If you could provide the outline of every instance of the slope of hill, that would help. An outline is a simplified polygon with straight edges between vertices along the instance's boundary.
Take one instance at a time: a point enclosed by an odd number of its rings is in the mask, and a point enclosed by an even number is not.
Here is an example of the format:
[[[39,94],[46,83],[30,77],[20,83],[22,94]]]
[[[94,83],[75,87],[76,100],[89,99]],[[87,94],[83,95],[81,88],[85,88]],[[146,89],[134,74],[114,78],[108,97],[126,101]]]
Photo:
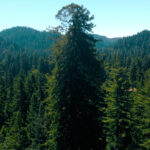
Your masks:
[[[8,40],[13,42],[22,47],[31,51],[36,51],[37,49],[39,53],[39,51],[44,51],[50,48],[53,42],[54,42],[51,37],[55,36],[52,33],[44,31],[41,32],[33,29],[32,28],[24,27],[12,27],[14,28],[7,29],[0,32],[0,36]],[[99,40],[96,45],[97,48],[104,48],[112,46],[117,42],[119,38],[113,38],[111,39],[104,36],[97,35],[93,35],[95,39],[97,39]]]
[[[15,43],[21,47],[26,48],[24,49],[31,51],[29,52],[33,52],[38,51],[39,53],[48,49],[49,49],[53,42],[49,37],[51,36],[49,32],[44,32],[46,31],[41,32],[33,29],[32,28],[22,27],[12,27],[14,28],[7,29],[0,32],[0,36],[14,43]]]
[[[15,46],[21,47],[27,51],[31,52],[32,53],[39,53],[37,54],[46,53],[46,54],[51,52],[50,48],[54,41],[51,37],[55,36],[52,33],[44,31],[41,32],[27,27],[12,27],[14,28],[7,29],[0,32],[1,41],[0,46],[2,50],[5,47],[7,47],[5,50],[6,53],[6,50],[10,49],[10,45],[14,45],[12,49],[16,49]],[[136,56],[142,56],[147,54],[150,53],[150,31],[146,30],[135,35],[127,37],[121,38],[107,38],[107,37],[94,34],[94,38],[98,40],[96,44],[97,49],[104,48],[105,48],[107,52],[109,47],[110,48],[114,47],[115,52],[116,52],[125,56],[133,55]],[[11,43],[16,43],[14,44]]]
[[[32,52],[30,53],[46,54],[50,54],[51,52],[50,48],[54,41],[52,38],[54,36],[52,33],[44,31],[41,32],[27,27],[12,27],[14,28],[7,29],[0,32],[1,41],[0,46],[2,50],[5,44],[6,48],[7,47],[3,53],[10,49],[10,45],[14,45],[12,46],[13,48],[11,49],[17,49],[14,47],[21,47],[27,51]],[[142,56],[146,55],[150,53],[150,31],[146,30],[143,31],[133,36],[132,36],[121,38],[108,38],[104,36],[93,34],[94,38],[98,40],[95,46],[99,49],[104,48],[107,53],[110,53],[109,48],[114,49],[113,53],[114,52],[116,52],[120,55],[123,55],[124,57],[133,56]],[[2,52],[1,52],[0,53],[1,56]],[[11,44],[14,43],[16,44]]]
[[[119,52],[120,53],[121,53],[125,56],[131,56],[129,55],[136,56],[144,56],[148,54],[150,54],[150,31],[146,30],[143,31],[138,33],[138,34],[132,36],[121,38],[123,39],[118,40],[118,41],[115,46],[115,50]]]
[[[110,64],[112,66],[117,64],[115,63],[122,65],[120,66],[128,67],[132,64],[136,62],[139,66],[145,70],[150,68],[150,31],[146,30],[143,31],[138,33],[132,36],[126,37],[123,38],[118,40],[115,45],[109,48],[105,48],[100,50],[99,52],[102,60],[106,61],[105,62]]]
[[[7,40],[2,38],[1,36],[0,38],[0,61],[3,57],[4,58],[9,55],[11,54],[15,55],[21,52],[24,52],[25,50],[17,45],[18,44],[15,44]]]
[[[115,45],[119,39],[122,39],[120,38],[108,38],[105,36],[103,36],[95,34],[94,36],[93,34],[94,38],[98,40],[96,44],[96,47],[99,48],[106,48],[111,47]]]

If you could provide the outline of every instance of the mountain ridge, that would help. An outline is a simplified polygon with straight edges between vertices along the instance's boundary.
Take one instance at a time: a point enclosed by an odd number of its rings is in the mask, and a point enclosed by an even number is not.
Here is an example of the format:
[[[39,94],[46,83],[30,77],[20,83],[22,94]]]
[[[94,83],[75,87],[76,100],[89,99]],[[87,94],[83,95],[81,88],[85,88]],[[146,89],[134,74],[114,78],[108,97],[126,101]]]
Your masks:
[[[7,29],[6,29],[0,32],[0,36],[19,45],[20,46],[24,47],[28,49],[32,47],[32,51],[33,49],[37,49],[41,50],[50,48],[51,44],[52,46],[53,40],[52,41],[51,36],[53,37],[52,33],[47,31],[39,31],[35,29],[29,27],[25,27],[17,26],[18,27],[14,27]],[[94,38],[99,40],[98,41],[96,44],[96,47],[99,48],[104,48],[112,46],[116,43],[119,38],[109,38],[105,36],[96,34],[93,34]],[[32,39],[32,43],[31,45],[31,41]]]

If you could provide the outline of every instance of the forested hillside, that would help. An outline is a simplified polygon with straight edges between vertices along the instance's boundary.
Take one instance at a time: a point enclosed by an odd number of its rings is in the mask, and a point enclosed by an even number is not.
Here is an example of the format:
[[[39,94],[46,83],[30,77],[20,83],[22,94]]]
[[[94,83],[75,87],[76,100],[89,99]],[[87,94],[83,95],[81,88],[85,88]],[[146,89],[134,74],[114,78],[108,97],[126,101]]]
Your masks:
[[[110,39],[103,36],[93,35],[91,32],[94,26],[92,22],[93,18],[87,9],[82,6],[71,4],[61,9],[55,17],[61,21],[61,29],[65,28],[65,34],[60,34],[56,40],[54,32],[48,32],[44,31],[40,32],[30,28],[24,27],[16,27],[0,32],[0,150],[150,150],[150,31],[146,30],[132,36],[121,38]]]
[[[42,54],[47,52],[50,47],[51,44],[52,46],[53,40],[49,38],[54,36],[49,32],[44,31],[42,32],[38,31],[31,28],[25,27],[15,27],[13,28],[7,29],[0,32],[0,36],[7,40],[13,42],[11,43],[15,43],[21,47],[23,47],[27,52],[31,53],[35,53]]]
[[[50,32],[46,31],[38,31],[28,27],[12,27],[14,28],[7,29],[0,32],[0,37],[2,37],[7,40],[17,44],[18,45],[25,48],[30,51],[38,51],[39,54],[39,51],[43,51],[50,48],[50,47],[53,43],[55,39],[56,35],[57,34],[51,31]],[[98,40],[96,46],[98,47],[96,48],[108,47],[112,46],[117,42],[119,38],[108,38],[104,36],[97,35],[93,35],[95,39],[97,39]]]
[[[1,37],[0,38],[0,60],[4,59],[5,57],[12,54],[13,55],[19,54],[21,51],[23,53],[25,51],[24,48],[18,46],[17,44],[13,43],[12,42],[5,39]]]

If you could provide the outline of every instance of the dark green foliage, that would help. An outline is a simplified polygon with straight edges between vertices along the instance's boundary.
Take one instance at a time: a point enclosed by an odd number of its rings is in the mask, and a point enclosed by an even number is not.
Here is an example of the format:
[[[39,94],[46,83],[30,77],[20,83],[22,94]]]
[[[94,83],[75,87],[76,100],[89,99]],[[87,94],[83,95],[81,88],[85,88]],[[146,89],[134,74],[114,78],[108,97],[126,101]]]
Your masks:
[[[52,137],[50,142],[53,144],[52,141],[56,142],[56,149],[60,150],[64,149],[75,150],[79,149],[84,150],[93,149],[97,150],[104,149],[105,145],[105,137],[103,133],[103,125],[102,120],[103,114],[102,109],[104,104],[103,99],[101,96],[101,86],[104,80],[104,70],[101,64],[97,59],[95,53],[94,45],[96,41],[90,36],[87,33],[91,31],[93,25],[90,21],[94,18],[89,16],[89,11],[81,6],[75,4],[71,4],[61,9],[56,16],[59,19],[64,23],[66,34],[66,36],[56,44],[54,51],[55,61],[56,61],[54,70],[52,78],[50,82],[52,85],[50,92],[49,108],[51,111],[51,115],[55,115],[53,118],[53,124],[51,132]],[[65,17],[65,11],[69,15]],[[68,22],[64,22],[65,19]]]
[[[44,109],[42,103],[43,102],[38,102],[38,98],[34,93],[31,99],[31,103],[30,105],[27,119],[28,123],[27,129],[28,133],[28,137],[30,141],[31,145],[30,144],[30,148],[36,150],[40,150],[43,146],[41,145],[45,142],[46,138],[46,135],[44,125]]]
[[[51,47],[54,42],[55,42],[57,35],[54,31],[46,32],[48,31],[42,31],[42,32],[35,30],[31,28],[25,27],[12,27],[14,28],[7,29],[0,32],[0,43],[3,45],[0,45],[1,46],[7,45],[9,44],[5,42],[8,42],[14,45],[14,42],[19,47],[24,49],[26,52],[41,55],[47,55],[51,54]],[[113,38],[111,39],[103,36],[92,34],[93,37],[98,40],[96,43],[96,47],[99,49],[113,46],[120,38]],[[1,49],[0,52],[1,54]],[[12,48],[13,50],[13,47]]]
[[[0,36],[14,43],[15,43],[21,47],[23,47],[27,52],[34,53],[43,54],[44,52],[48,52],[47,50],[49,49],[53,42],[53,40],[49,38],[54,35],[52,35],[48,32],[44,31],[42,32],[35,30],[31,28],[23,27],[16,27],[12,28],[5,30],[1,32],[0,31]]]
[[[98,48],[98,52],[101,48],[107,48],[111,47],[115,45],[119,39],[122,39],[120,38],[107,38],[107,37],[94,34],[93,37],[98,40],[96,43],[96,47]]]
[[[17,150],[30,149],[44,149],[44,144],[46,140],[45,124],[44,113],[45,110],[43,102],[47,96],[46,87],[47,80],[45,74],[46,73],[50,73],[48,57],[39,57],[34,55],[32,56],[24,54],[16,55],[11,55],[3,59],[3,63],[1,64],[0,73],[0,114],[0,149],[4,150],[11,149]],[[36,96],[37,103],[33,103],[32,97]],[[30,131],[34,131],[34,137],[32,138]],[[44,74],[43,72],[40,68],[44,68]],[[42,61],[41,60],[45,63],[38,63]],[[47,67],[47,72],[45,68],[45,67]],[[38,68],[40,70],[34,70]],[[30,130],[29,129],[30,126]]]
[[[71,4],[62,8],[55,17],[61,20],[63,26],[59,27],[57,31],[47,32],[41,32],[25,27],[16,27],[0,32],[0,127],[0,150],[95,150],[150,150],[150,31],[145,31],[141,32],[136,35],[124,38],[109,39],[105,37],[91,34],[93,25],[91,22],[93,18],[87,9],[82,6]],[[62,33],[56,38],[58,31]],[[52,51],[51,45],[55,43]]]
[[[5,60],[6,57],[10,57],[10,55],[14,55],[14,56],[21,53],[22,52],[24,52],[24,48],[19,47],[18,45],[11,42],[1,37],[0,38],[0,61]]]
[[[111,73],[110,74],[110,79],[107,83],[106,81],[106,92],[107,90],[106,98],[105,98],[107,106],[106,111],[106,118],[105,123],[106,121],[107,145],[108,145],[107,149],[124,150],[132,150],[133,148],[132,143],[132,138],[131,125],[132,127],[131,120],[131,116],[130,112],[131,110],[132,102],[129,97],[130,89],[128,77],[126,73],[126,70],[122,68],[118,68],[120,69],[112,69]]]
[[[150,75],[149,77],[150,70],[148,70],[145,74],[145,79],[144,86],[140,89],[134,93],[133,97],[134,101],[134,106],[132,111],[133,115],[134,123],[134,131],[135,129],[134,135],[135,145],[140,149],[150,149],[150,143],[149,139],[150,127],[149,129],[150,121],[150,117],[149,119],[150,113],[150,79]]]
[[[6,100],[6,90],[5,83],[5,79],[3,75],[3,73],[1,70],[0,83],[0,126],[1,128],[3,124],[5,119],[4,116],[4,104]]]

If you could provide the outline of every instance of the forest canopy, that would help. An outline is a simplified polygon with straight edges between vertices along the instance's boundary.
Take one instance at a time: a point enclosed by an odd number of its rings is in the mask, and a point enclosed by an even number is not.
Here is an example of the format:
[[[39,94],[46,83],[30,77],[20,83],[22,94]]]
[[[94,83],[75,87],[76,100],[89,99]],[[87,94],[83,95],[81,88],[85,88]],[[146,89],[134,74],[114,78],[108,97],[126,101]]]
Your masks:
[[[90,14],[89,10],[83,6],[72,3],[61,8],[56,15],[56,19],[60,20],[60,26],[58,26],[54,32],[39,31],[25,27],[15,27],[0,32],[0,150],[150,150],[150,31],[146,30],[132,36],[121,38],[114,38],[110,39],[104,36],[96,35],[92,33],[94,16]],[[57,39],[55,33],[59,33]]]

